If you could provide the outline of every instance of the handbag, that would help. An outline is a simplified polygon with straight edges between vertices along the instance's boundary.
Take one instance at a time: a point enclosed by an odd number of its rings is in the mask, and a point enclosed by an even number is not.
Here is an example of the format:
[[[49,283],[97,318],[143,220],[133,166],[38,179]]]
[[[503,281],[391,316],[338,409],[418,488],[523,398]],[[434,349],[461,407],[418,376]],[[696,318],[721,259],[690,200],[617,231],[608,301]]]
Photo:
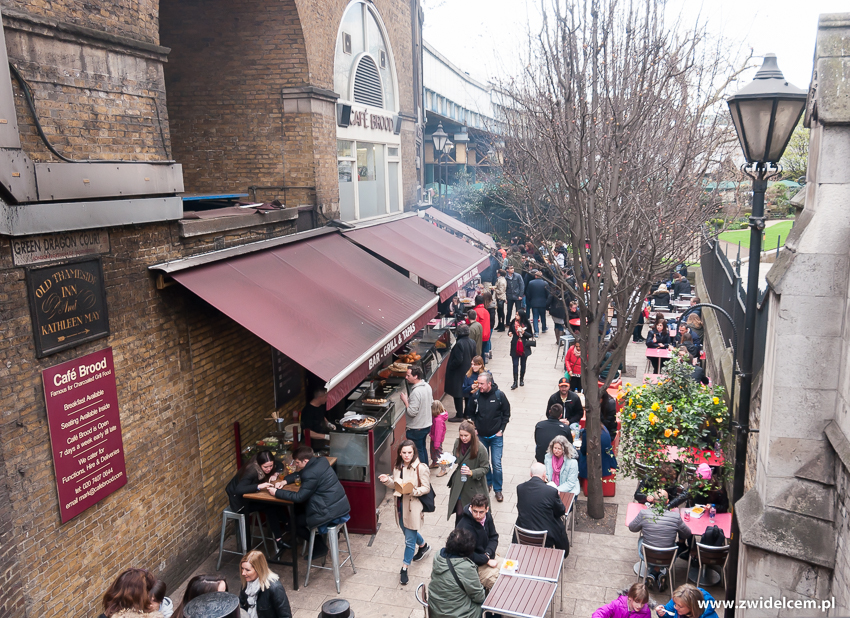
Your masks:
[[[432,484],[428,493],[418,497],[423,509],[423,512],[430,513],[435,511],[435,492]],[[417,469],[417,476],[418,486],[421,486],[421,481],[418,467]]]

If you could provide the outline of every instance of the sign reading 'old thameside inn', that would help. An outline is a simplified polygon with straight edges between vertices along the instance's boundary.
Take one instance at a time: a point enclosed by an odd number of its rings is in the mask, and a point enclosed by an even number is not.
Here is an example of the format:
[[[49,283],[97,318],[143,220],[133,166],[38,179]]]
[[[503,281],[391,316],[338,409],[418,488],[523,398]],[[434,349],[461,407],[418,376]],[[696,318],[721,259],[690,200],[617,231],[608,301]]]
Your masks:
[[[95,259],[35,269],[28,269],[27,274],[28,287],[36,351],[39,358],[103,337],[109,335],[109,327],[101,261]]]

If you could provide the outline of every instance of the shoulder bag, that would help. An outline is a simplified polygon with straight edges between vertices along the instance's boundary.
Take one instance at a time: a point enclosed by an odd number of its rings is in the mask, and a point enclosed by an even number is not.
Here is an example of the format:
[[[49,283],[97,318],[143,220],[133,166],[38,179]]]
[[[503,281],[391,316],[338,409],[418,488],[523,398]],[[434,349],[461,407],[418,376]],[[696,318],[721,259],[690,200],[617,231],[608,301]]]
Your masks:
[[[423,512],[431,513],[435,511],[435,492],[432,484],[430,487],[429,492],[426,494],[418,497],[419,500],[423,508]],[[417,476],[418,486],[421,486],[421,481],[418,466],[417,468]]]
[[[455,580],[463,592],[469,597],[469,594],[466,590],[463,584],[457,575],[453,565],[450,559],[446,558],[447,563],[450,570]]]

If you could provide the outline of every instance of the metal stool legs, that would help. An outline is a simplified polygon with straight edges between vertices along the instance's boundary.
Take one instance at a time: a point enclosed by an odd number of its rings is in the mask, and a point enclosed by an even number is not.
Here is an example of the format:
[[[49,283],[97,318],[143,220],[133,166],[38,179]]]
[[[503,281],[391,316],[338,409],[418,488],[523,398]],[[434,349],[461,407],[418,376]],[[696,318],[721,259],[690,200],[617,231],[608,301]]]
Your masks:
[[[240,513],[233,511],[229,508],[225,508],[223,512],[219,552],[216,570],[220,569],[222,554],[227,553],[242,555],[243,552],[238,551],[224,550],[224,544],[227,524],[229,520],[235,521],[237,525],[238,542],[243,549],[247,547],[247,534],[244,515]]]
[[[350,541],[346,523],[343,523],[336,526],[330,526],[327,531],[328,543],[328,550],[331,555],[332,567],[325,567],[327,555],[323,560],[322,566],[312,565],[312,556],[317,528],[311,529],[310,539],[308,546],[308,562],[304,585],[306,587],[308,586],[311,568],[321,568],[333,571],[337,593],[340,593],[340,567],[349,561],[355,574],[356,571],[350,546]],[[347,557],[340,564],[339,557],[339,536],[340,528],[345,536]]]

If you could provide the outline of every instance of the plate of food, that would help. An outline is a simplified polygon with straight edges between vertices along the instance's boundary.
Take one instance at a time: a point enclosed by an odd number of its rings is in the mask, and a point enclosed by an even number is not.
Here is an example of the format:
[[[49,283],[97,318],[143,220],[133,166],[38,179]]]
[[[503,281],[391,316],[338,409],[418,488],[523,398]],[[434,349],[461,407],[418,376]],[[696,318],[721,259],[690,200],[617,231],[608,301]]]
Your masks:
[[[694,507],[690,509],[691,517],[699,519],[704,514],[705,510],[703,507],[699,506],[694,506]]]
[[[449,453],[442,453],[440,457],[437,461],[438,465],[443,466],[441,467],[446,467],[450,466],[456,462],[456,458],[453,454]]]
[[[376,425],[377,419],[371,416],[361,415],[351,415],[343,418],[341,422],[342,427],[348,430],[359,431],[367,431]]]
[[[506,574],[511,575],[515,574],[518,570],[519,565],[517,561],[510,559],[505,559],[502,564],[500,571],[500,574]]]

